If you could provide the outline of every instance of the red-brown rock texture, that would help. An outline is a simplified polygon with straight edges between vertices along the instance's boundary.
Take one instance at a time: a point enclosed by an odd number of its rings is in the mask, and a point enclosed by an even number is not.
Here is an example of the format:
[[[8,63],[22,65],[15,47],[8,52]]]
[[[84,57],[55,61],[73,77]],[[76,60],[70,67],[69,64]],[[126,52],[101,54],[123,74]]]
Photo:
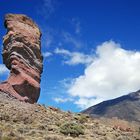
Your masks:
[[[10,75],[7,81],[1,83],[0,86],[0,90],[22,101],[24,101],[32,103],[37,102],[38,99],[40,94],[40,79],[43,67],[42,62],[41,47],[40,49],[41,43],[40,44],[41,33],[38,27],[31,19],[24,15],[18,14],[7,14],[5,17],[5,26],[7,29],[7,33],[4,37],[3,42],[3,50],[2,54],[3,58],[3,62],[10,71]]]

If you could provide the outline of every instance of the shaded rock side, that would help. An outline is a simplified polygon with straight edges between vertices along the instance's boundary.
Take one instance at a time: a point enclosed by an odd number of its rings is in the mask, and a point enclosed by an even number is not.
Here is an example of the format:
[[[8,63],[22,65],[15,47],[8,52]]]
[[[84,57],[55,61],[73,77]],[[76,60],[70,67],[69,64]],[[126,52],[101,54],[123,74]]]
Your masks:
[[[7,29],[7,33],[4,37],[3,42],[3,50],[2,54],[3,58],[3,62],[10,71],[10,75],[7,81],[1,83],[0,86],[0,90],[22,101],[24,101],[32,103],[37,102],[38,99],[40,94],[40,80],[43,67],[42,62],[43,56],[42,58],[41,51],[41,43],[40,41],[41,37],[41,33],[37,25],[28,17],[24,15],[18,14],[7,14],[5,17],[5,23],[4,21],[5,26]]]

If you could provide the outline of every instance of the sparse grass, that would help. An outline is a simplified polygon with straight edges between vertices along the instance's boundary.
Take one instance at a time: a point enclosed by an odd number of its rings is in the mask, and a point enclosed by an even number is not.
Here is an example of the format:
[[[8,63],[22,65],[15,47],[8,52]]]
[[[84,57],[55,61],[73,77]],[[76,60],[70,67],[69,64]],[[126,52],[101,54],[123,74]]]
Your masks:
[[[11,140],[11,138],[7,136],[3,136],[2,138],[1,136],[1,140]]]
[[[61,140],[63,139],[58,136],[54,136],[56,135],[52,136],[48,136],[43,139],[46,140]]]
[[[84,114],[79,114],[75,116],[75,118],[79,123],[83,124],[87,122],[88,122],[88,120],[89,116]]]
[[[10,120],[10,116],[8,114],[4,113],[0,115],[0,118],[1,122],[2,120],[9,121]]]
[[[24,140],[24,138],[19,137],[15,138],[17,137],[4,136],[0,138],[2,139],[0,140]]]
[[[140,126],[138,129],[138,133],[140,136]]]
[[[7,99],[3,99],[0,93],[0,140],[84,140],[105,139],[118,140],[120,139],[125,140],[123,139],[135,140],[139,140],[140,133],[139,135],[140,130],[138,123],[133,122],[131,123],[126,122],[123,120],[119,120],[114,118],[110,119],[104,118],[100,119],[94,118],[89,118],[89,116],[85,114],[80,113],[64,112],[53,107],[43,107],[42,105],[34,104],[33,105],[12,100]],[[114,125],[118,126],[119,127],[115,129]],[[124,131],[118,128],[125,128]],[[128,128],[130,127],[131,129]]]

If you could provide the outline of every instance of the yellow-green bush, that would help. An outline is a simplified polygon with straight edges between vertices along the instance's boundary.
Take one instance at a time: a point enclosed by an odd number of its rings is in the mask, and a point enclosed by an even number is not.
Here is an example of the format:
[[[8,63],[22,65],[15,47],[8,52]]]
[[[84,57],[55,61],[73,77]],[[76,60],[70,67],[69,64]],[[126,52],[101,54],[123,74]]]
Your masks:
[[[79,135],[83,135],[84,133],[84,126],[83,125],[72,122],[67,122],[69,123],[65,123],[60,126],[60,132],[64,134],[65,135],[69,135],[74,137],[78,137]]]

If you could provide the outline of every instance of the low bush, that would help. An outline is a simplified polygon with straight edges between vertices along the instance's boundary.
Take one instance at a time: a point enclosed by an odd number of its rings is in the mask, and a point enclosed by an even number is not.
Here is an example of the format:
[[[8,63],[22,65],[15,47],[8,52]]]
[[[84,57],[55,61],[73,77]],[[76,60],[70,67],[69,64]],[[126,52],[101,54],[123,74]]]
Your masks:
[[[78,137],[80,135],[84,135],[84,126],[83,125],[72,122],[67,122],[69,123],[65,123],[60,126],[60,132],[64,134],[65,135],[69,135],[73,137]]]

